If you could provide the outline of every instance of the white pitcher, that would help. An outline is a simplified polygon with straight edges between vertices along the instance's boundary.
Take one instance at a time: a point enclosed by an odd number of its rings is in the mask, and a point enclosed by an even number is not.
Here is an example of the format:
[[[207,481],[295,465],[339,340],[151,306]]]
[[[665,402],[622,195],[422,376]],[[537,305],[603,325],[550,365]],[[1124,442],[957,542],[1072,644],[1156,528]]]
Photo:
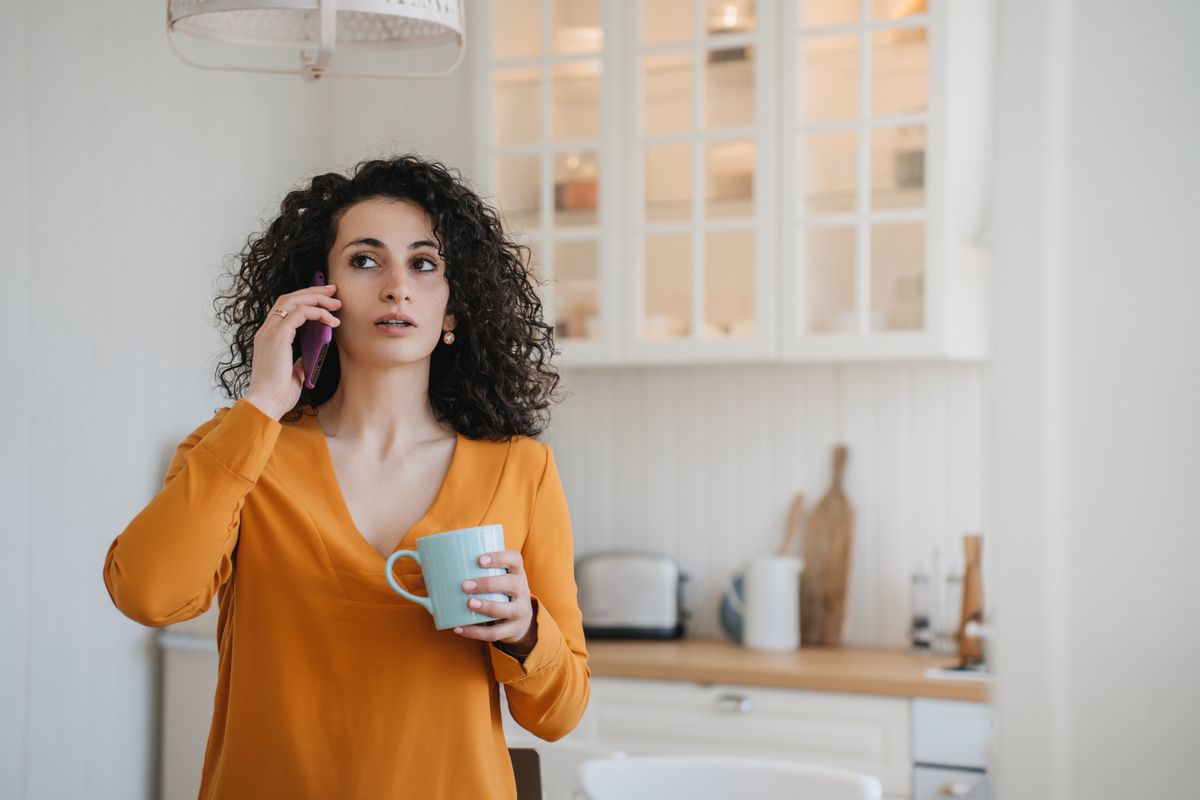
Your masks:
[[[800,645],[800,576],[805,562],[797,556],[763,556],[751,560],[745,582],[745,611],[743,644],[750,649],[778,651],[797,650]]]

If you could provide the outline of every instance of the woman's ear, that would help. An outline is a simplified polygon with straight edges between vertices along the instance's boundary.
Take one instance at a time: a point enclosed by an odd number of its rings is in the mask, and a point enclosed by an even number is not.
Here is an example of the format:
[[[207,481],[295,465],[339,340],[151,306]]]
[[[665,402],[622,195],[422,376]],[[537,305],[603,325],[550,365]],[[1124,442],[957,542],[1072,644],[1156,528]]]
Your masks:
[[[443,330],[453,330],[456,326],[456,320],[452,314],[446,314],[444,317]]]

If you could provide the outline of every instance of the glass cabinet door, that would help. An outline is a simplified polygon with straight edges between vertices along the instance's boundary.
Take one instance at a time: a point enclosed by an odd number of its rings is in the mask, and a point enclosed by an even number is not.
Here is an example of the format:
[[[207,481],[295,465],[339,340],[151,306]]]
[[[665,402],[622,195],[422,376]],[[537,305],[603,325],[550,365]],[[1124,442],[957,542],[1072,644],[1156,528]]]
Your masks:
[[[801,0],[792,7],[787,62],[794,80],[784,82],[790,120],[784,126],[785,147],[791,147],[794,194],[787,200],[794,217],[787,226],[792,239],[787,269],[792,271],[796,313],[789,322],[792,336],[865,335],[895,331],[923,331],[926,326],[926,249],[927,211],[925,173],[930,86],[928,34],[930,26],[926,0]]]
[[[758,214],[760,148],[763,135],[759,67],[767,37],[754,0],[642,0],[627,7],[636,9],[633,44],[626,62],[633,72],[629,84],[635,104],[630,121],[631,167],[636,200],[628,211],[633,233],[634,291],[628,294],[636,308],[633,338],[638,343],[695,341],[701,343],[762,340],[763,254],[759,252],[763,215]]]
[[[604,247],[601,234],[602,160],[602,95],[605,43],[600,0],[492,0],[484,10],[490,23],[490,52],[487,71],[491,108],[487,154],[488,182],[506,225],[532,252],[533,277],[544,283],[539,289],[558,342],[597,341],[613,332],[605,333],[600,273]]]
[[[488,188],[508,227],[532,250],[533,271],[562,349],[575,364],[756,359],[888,358],[940,354],[950,342],[948,305],[982,298],[986,260],[978,250],[975,230],[984,213],[976,198],[986,154],[985,101],[989,94],[981,51],[989,40],[988,4],[924,0],[494,0],[471,5],[486,55],[474,61],[482,118],[475,152]],[[977,326],[963,322],[954,347],[969,353],[983,340]]]

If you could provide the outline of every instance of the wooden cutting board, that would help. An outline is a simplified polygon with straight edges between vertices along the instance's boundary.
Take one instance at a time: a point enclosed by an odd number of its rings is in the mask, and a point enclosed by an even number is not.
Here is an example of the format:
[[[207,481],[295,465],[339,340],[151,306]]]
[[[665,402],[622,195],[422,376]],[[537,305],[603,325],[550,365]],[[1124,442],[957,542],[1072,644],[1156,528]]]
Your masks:
[[[843,490],[843,480],[848,451],[844,445],[835,447],[833,458],[833,475],[830,488],[814,508],[805,527],[803,555],[805,565],[801,580],[801,644],[837,645],[841,642],[844,619],[853,535],[854,511]]]
[[[793,542],[799,536],[803,521],[804,494],[799,492],[794,499],[788,514],[784,536],[777,555],[782,556],[787,555]]]

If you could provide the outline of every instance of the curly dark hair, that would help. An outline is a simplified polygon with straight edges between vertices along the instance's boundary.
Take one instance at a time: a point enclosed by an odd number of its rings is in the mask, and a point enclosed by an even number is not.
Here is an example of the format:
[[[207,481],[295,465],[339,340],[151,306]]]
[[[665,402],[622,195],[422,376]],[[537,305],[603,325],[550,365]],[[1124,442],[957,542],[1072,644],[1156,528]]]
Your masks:
[[[264,233],[251,235],[238,257],[241,266],[227,271],[225,285],[214,301],[219,326],[232,331],[228,360],[218,363],[216,377],[227,396],[234,401],[248,389],[253,355],[253,338],[279,296],[309,286],[313,269],[325,268],[341,217],[352,205],[369,198],[413,201],[428,213],[440,245],[450,291],[447,312],[454,315],[456,341],[449,347],[439,340],[430,360],[429,399],[435,417],[469,438],[504,441],[519,436],[535,436],[545,430],[559,377],[549,362],[556,353],[552,326],[543,321],[543,310],[529,265],[530,249],[506,235],[499,215],[473,192],[455,169],[414,155],[360,161],[349,177],[335,172],[317,175],[308,187],[289,192]],[[336,345],[331,345],[314,389],[303,386],[298,403],[280,421],[295,422],[302,418],[301,405],[318,406],[333,394],[341,377]],[[293,359],[300,357],[300,336],[293,345]]]

